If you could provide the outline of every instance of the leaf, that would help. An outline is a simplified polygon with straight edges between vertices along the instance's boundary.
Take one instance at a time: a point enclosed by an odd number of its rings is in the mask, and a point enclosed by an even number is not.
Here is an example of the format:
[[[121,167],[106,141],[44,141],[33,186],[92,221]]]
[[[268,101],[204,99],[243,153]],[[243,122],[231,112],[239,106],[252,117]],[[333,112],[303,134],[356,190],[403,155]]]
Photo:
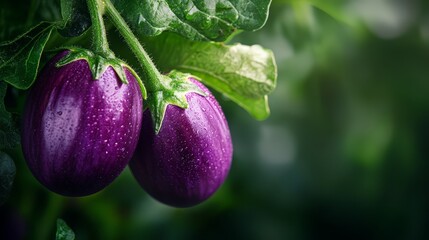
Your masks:
[[[264,49],[258,45],[248,46],[238,44],[231,46],[226,46],[221,44],[205,43],[198,43],[188,49],[193,54],[185,53],[187,57],[183,62],[179,63],[176,67],[184,71],[192,73],[198,76],[204,77],[204,82],[217,88],[224,93],[235,94],[239,94],[246,97],[257,98],[265,95],[271,92],[276,86],[276,66],[272,52]]]
[[[7,86],[8,85],[4,82],[0,81],[0,149],[12,148],[18,145],[20,141],[19,132],[15,127],[15,125],[11,115],[6,109],[4,103],[4,98],[6,94]]]
[[[0,151],[0,206],[6,201],[9,196],[10,191],[12,187],[14,179],[16,172],[16,168],[14,163],[10,156],[5,153]]]
[[[273,53],[269,50],[264,49],[258,45],[248,46],[237,44],[229,46],[220,43],[208,42],[193,42],[185,39],[175,34],[165,34],[148,40],[146,45],[158,66],[166,72],[176,69],[181,71],[190,73],[200,78],[202,82],[225,95],[249,112],[254,117],[259,120],[267,118],[269,114],[268,104],[266,95],[270,93],[276,86],[277,73],[277,69]]]
[[[60,219],[57,219],[57,227],[56,236],[56,240],[73,240],[75,239],[75,235],[72,229],[66,224],[64,220]]]
[[[234,102],[244,109],[256,119],[259,120],[265,120],[270,114],[268,99],[268,95],[264,95],[256,98],[247,97],[233,92],[226,85],[226,88],[223,88],[222,84],[218,84],[215,82],[219,81],[215,78],[210,77],[212,76],[196,73],[191,73],[198,76],[199,80],[205,84],[211,87],[217,91],[222,93]]]
[[[7,82],[17,88],[22,89],[28,89],[32,84],[36,78],[41,56],[44,48],[54,27],[54,24],[43,22],[38,25],[29,31],[13,41],[0,44],[0,80]]]
[[[60,34],[66,37],[74,37],[79,36],[85,32],[91,25],[91,20],[87,4],[85,0],[61,0],[61,12],[63,19],[63,28],[59,30]]]
[[[47,22],[41,22],[41,23],[37,25],[25,33],[21,35],[14,40],[0,43],[0,66],[4,65],[6,63],[11,59],[7,57],[11,57],[19,51],[23,46],[27,45],[37,37],[42,32],[46,29],[50,27],[52,24]]]
[[[45,7],[39,11],[35,11],[41,7],[36,4],[31,5],[30,15],[39,12],[47,14],[46,18],[54,22],[40,22],[40,23],[12,41],[0,43],[0,81],[4,81],[20,89],[28,89],[33,83],[37,76],[38,71],[42,54],[54,28],[58,30],[63,36],[70,37],[75,37],[81,35],[84,31],[90,27],[91,23],[89,14],[85,0],[61,0],[61,11],[63,20],[59,20],[56,13],[58,9],[57,4],[51,3],[50,7],[46,6],[46,2],[40,5]],[[4,19],[0,17],[0,24]],[[48,0],[49,3],[54,0]],[[50,11],[45,10],[52,8]]]
[[[224,41],[233,33],[237,30],[256,30],[262,27],[266,21],[271,0],[224,0],[202,1],[148,0],[114,0],[113,3],[130,25],[131,29],[140,37],[147,36],[155,36],[160,34],[165,31],[176,32],[189,39],[196,40],[205,40]]]

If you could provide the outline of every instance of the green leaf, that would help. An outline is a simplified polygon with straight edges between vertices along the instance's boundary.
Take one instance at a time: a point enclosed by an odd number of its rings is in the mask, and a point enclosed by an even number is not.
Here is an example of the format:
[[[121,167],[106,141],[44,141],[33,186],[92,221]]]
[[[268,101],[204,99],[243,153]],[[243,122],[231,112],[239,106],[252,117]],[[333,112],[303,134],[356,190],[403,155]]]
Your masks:
[[[4,98],[6,94],[7,86],[8,85],[4,82],[0,81],[0,149],[12,148],[18,145],[20,141],[19,132],[16,128],[13,120],[11,114],[6,109],[4,103]]]
[[[16,168],[14,163],[10,156],[5,153],[0,151],[0,206],[6,201],[9,196],[10,191],[12,187],[16,171]]]
[[[219,80],[209,75],[205,75],[201,73],[192,73],[191,71],[187,71],[198,77],[199,80],[205,84],[211,87],[217,91],[222,93],[231,100],[247,111],[252,117],[258,120],[264,120],[269,117],[270,113],[269,105],[268,101],[268,97],[269,96],[265,95],[258,97],[253,98],[238,94],[229,89],[227,85],[223,85],[217,81]],[[186,72],[183,68],[182,70]]]
[[[61,12],[63,19],[63,28],[59,30],[60,34],[66,37],[74,37],[79,36],[85,32],[91,25],[91,20],[86,1],[84,0],[61,0]]]
[[[256,30],[262,27],[266,21],[271,0],[224,0],[200,1],[150,0],[114,0],[113,3],[127,21],[134,32],[140,37],[158,35],[165,31],[176,32],[189,39],[196,40],[205,40],[224,41],[233,33],[237,30]]]
[[[32,84],[36,78],[41,56],[44,48],[55,25],[51,23],[42,22],[23,35],[12,41],[0,44],[0,80],[7,82],[17,88],[22,89],[28,89]]]
[[[183,108],[188,108],[188,103],[186,98],[186,94],[190,92],[194,92],[199,94],[205,96],[205,93],[201,90],[194,84],[189,81],[191,75],[182,73],[177,71],[173,71],[167,75],[163,75],[160,81],[161,87],[156,91],[152,92],[148,92],[147,104],[150,110],[154,124],[155,133],[157,134],[161,128],[167,107],[167,106],[171,104]]]
[[[75,235],[72,229],[66,224],[64,220],[60,219],[57,219],[57,227],[56,236],[56,240],[73,240],[75,239]]]
[[[276,86],[277,73],[277,69],[273,53],[269,50],[264,49],[258,45],[248,46],[237,44],[229,46],[220,43],[208,42],[193,42],[185,39],[175,34],[162,34],[161,36],[149,39],[146,45],[158,66],[166,72],[177,69],[183,72],[187,72],[200,78],[202,82],[225,95],[249,112],[255,119],[262,120],[269,116],[269,109],[266,95],[270,93]]]
[[[217,88],[223,93],[234,94],[238,94],[246,97],[257,98],[265,95],[271,92],[276,86],[276,67],[273,54],[270,50],[264,49],[258,45],[248,46],[237,44],[230,46],[220,44],[206,43],[197,43],[193,46],[189,47],[190,52],[185,53],[187,56],[185,60],[177,65],[176,68],[204,78],[204,82]]]

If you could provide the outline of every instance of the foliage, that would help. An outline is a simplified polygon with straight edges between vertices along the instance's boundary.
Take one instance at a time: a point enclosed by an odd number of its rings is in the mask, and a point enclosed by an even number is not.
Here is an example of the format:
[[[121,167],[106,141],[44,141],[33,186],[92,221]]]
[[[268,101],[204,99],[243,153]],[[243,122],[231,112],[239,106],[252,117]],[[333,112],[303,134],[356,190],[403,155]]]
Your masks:
[[[179,53],[184,61],[174,63],[180,70],[201,76],[201,80],[232,99],[258,119],[265,119],[269,113],[268,104],[266,95],[275,87],[276,73],[274,58],[271,52],[260,47],[232,46],[223,46],[213,42],[205,42],[204,44],[192,43],[191,40],[224,40],[237,30],[255,30],[263,26],[267,18],[270,1],[266,0],[258,1],[220,1],[213,5],[205,2],[187,2],[175,3],[171,1],[146,2],[138,1],[115,1],[115,6],[106,4],[106,8],[111,15],[113,22],[120,32],[129,26],[121,25],[114,13],[117,7],[128,20],[131,29],[123,35],[128,37],[131,31],[135,32],[141,41],[145,36],[157,35],[166,30],[181,33],[185,38],[180,39],[181,46],[177,45],[175,41],[166,42],[162,45],[152,44],[152,52],[162,52],[165,48],[176,49],[189,46]],[[61,1],[61,8],[55,12],[61,12],[62,18],[40,23],[12,41],[7,41],[0,44],[0,79],[19,89],[28,89],[33,83],[40,69],[42,54],[46,49],[72,48],[64,44],[68,41],[73,41],[75,46],[79,44],[80,38],[91,25],[91,21],[85,0],[75,0],[73,1]],[[114,54],[110,52],[93,55],[85,51],[74,51],[61,61],[64,64],[80,59],[96,59],[89,61],[96,80],[108,66],[112,66],[125,83],[125,75],[122,69],[124,65],[132,70],[137,79],[142,82],[134,70],[115,58]],[[165,99],[155,100],[164,104],[155,104],[151,96],[170,95],[157,88],[149,97],[151,112],[161,112],[154,117],[160,129],[166,103],[183,107],[187,105],[178,101]],[[150,75],[144,74],[150,67],[145,63],[141,63],[144,80],[149,82],[149,87],[152,81],[163,81],[159,76],[157,80],[152,80]],[[104,42],[95,42],[95,37],[93,44],[96,49],[101,48],[108,49]],[[138,42],[131,43],[130,49],[138,56],[141,51],[133,48]],[[147,96],[144,84],[140,83],[143,96]],[[160,66],[170,63],[156,62]],[[139,18],[138,22],[130,20]],[[7,18],[0,22],[7,22]],[[65,41],[64,36],[70,40]],[[35,23],[39,22],[34,18]],[[99,33],[95,32],[94,37]]]
[[[73,240],[75,239],[75,235],[72,229],[67,225],[65,221],[61,219],[57,219],[57,227],[56,236],[56,240]]]
[[[195,40],[205,40],[224,41],[237,30],[255,30],[261,28],[265,23],[268,16],[268,11],[271,0],[242,1],[236,0],[206,1],[177,1],[167,0],[151,1],[149,0],[141,1],[115,0],[114,3],[117,8],[122,10],[127,21],[136,32],[139,37],[158,35],[165,31],[177,32],[188,39]]]
[[[268,101],[267,96],[276,86],[277,71],[273,54],[270,50],[264,49],[258,45],[248,46],[239,44],[227,45],[220,43],[189,41],[184,38],[174,34],[165,33],[158,37],[146,39],[145,44],[154,59],[165,73],[173,69],[177,69],[184,72],[188,72],[196,76],[209,86],[222,93],[226,96],[249,112],[255,118],[261,120],[266,119],[269,114]]]
[[[94,79],[99,79],[108,67],[112,67],[124,84],[128,84],[124,71],[127,67],[138,81],[143,97],[154,118],[156,133],[160,130],[167,106],[172,104],[182,108],[189,108],[185,95],[190,92],[206,94],[189,82],[188,77],[197,78],[222,94],[230,98],[257,119],[266,119],[269,114],[267,95],[275,88],[277,74],[275,60],[272,52],[258,45],[248,46],[237,44],[229,46],[223,43],[242,31],[251,31],[259,29],[266,23],[271,0],[245,1],[218,1],[214,2],[196,1],[179,2],[171,1],[143,1],[77,0],[68,1],[33,0],[25,6],[1,2],[1,12],[16,12],[18,15],[2,14],[0,18],[0,80],[1,141],[0,149],[5,149],[9,152],[17,151],[21,154],[20,150],[15,148],[19,142],[19,131],[11,114],[6,108],[16,111],[17,115],[23,112],[23,104],[13,103],[24,101],[26,92],[22,92],[32,87],[49,57],[60,51],[69,50],[54,67],[60,67],[82,59],[87,61]],[[110,49],[107,33],[118,31],[128,47],[128,51],[136,57],[138,63],[132,67],[125,62],[130,59],[117,57],[115,52]],[[57,237],[68,239],[67,226],[59,219]],[[176,53],[175,57],[182,60],[171,61],[160,54],[167,48]],[[40,238],[44,238],[48,231],[42,229],[35,234]],[[148,39],[156,40],[170,38],[161,45],[156,42],[149,43]],[[48,141],[43,132],[39,141]],[[155,62],[147,54],[146,49],[150,50]],[[160,74],[167,67],[168,73]],[[142,42],[149,46],[144,49]],[[30,134],[31,129],[22,134]],[[36,143],[28,142],[33,147]],[[13,184],[8,184],[8,191]]]

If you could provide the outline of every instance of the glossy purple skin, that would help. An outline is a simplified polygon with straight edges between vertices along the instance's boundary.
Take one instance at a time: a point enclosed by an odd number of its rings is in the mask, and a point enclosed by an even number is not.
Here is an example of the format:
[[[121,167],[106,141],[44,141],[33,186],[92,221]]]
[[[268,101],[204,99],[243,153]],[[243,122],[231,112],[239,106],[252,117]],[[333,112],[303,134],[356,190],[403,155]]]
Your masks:
[[[114,180],[126,166],[132,156],[138,141],[142,117],[142,99],[139,85],[133,75],[127,70],[125,71],[129,84],[123,84],[112,68],[108,68],[99,80],[93,80],[88,64],[85,60],[79,60],[59,68],[55,68],[55,63],[68,53],[62,52],[55,56],[44,68],[30,92],[24,116],[22,140],[22,145],[25,158],[32,173],[43,185],[52,191],[67,196],[83,196],[92,194],[104,188]]]
[[[154,130],[149,110],[145,110],[139,143],[133,158],[129,163],[133,174],[143,188],[153,197],[159,201],[175,207],[189,207],[200,203],[210,197],[220,186],[224,181],[230,169],[232,157],[232,143],[227,122],[219,105],[214,97],[205,86],[194,79],[189,79],[208,95],[205,97],[195,93],[186,94],[189,106],[186,110],[172,105],[168,105],[160,132],[156,136]]]

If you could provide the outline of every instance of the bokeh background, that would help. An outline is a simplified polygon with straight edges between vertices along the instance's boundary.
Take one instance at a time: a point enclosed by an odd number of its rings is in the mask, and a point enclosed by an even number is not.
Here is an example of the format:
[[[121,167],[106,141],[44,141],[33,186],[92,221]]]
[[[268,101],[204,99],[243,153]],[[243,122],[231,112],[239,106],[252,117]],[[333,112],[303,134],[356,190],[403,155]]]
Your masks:
[[[278,67],[278,87],[270,96],[271,117],[263,122],[255,121],[243,110],[223,97],[218,96],[229,122],[234,144],[233,164],[227,181],[213,197],[199,206],[187,209],[176,209],[161,204],[152,199],[137,185],[128,168],[113,184],[100,193],[85,198],[65,198],[47,191],[32,177],[18,149],[7,152],[15,159],[17,174],[10,198],[1,208],[1,234],[13,233],[26,239],[54,239],[56,218],[62,218],[73,229],[78,239],[347,239],[429,239],[429,163],[428,159],[429,115],[429,2],[424,0],[276,0],[271,5],[268,22],[261,30],[236,36],[231,42],[259,44],[274,51]]]

